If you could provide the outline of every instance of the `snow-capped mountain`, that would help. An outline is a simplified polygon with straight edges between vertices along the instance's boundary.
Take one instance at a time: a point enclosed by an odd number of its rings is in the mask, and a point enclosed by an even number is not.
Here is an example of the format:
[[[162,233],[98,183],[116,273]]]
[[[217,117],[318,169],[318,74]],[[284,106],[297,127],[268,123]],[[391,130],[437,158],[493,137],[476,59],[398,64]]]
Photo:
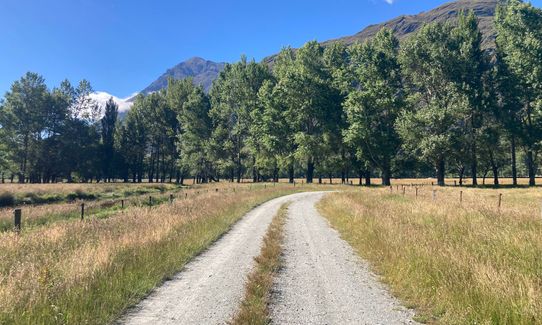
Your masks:
[[[125,112],[129,110],[133,104],[132,100],[137,94],[137,92],[126,98],[120,98],[103,91],[98,91],[91,94],[90,96],[93,100],[97,102],[101,109],[105,106],[106,102],[112,97],[117,104],[119,108],[119,112],[121,113]]]

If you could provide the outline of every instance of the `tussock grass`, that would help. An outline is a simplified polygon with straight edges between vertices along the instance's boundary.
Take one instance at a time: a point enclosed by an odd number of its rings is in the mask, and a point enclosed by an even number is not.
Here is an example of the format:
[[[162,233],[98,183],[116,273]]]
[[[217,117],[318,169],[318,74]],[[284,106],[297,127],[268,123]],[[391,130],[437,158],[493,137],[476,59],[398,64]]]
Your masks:
[[[0,233],[0,324],[108,324],[121,315],[126,308],[136,303],[153,288],[178,271],[192,258],[206,248],[225,232],[245,213],[256,205],[275,197],[291,193],[294,189],[283,187],[272,188],[217,192],[206,191],[187,199],[178,199],[172,205],[166,204],[151,208],[145,206],[132,208],[109,218],[57,223],[18,235],[11,232]]]
[[[270,292],[273,284],[273,280],[280,267],[282,250],[283,234],[283,228],[287,214],[288,204],[284,204],[280,209],[270,225],[264,238],[260,255],[255,258],[256,265],[254,270],[249,274],[245,287],[245,295],[239,310],[235,315],[230,323],[233,325],[243,325],[247,324],[258,325],[270,324],[270,318],[268,309]]]
[[[390,194],[389,189],[366,189],[328,195],[319,205],[320,211],[363,258],[367,259],[390,287],[408,306],[416,307],[418,320],[434,323],[457,324],[542,324],[542,230],[541,205],[542,193],[535,189],[463,189],[463,203],[459,203],[459,188],[437,189],[436,201],[432,200],[431,188],[420,190],[419,197],[415,198],[414,189],[408,187],[405,194]],[[498,194],[503,193],[502,208],[498,209]]]

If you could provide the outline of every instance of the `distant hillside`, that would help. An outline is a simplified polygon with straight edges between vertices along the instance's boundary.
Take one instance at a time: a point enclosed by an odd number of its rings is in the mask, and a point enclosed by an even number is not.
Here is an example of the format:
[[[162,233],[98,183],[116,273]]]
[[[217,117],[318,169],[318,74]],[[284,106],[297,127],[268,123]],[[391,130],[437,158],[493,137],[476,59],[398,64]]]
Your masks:
[[[195,84],[203,86],[207,92],[210,88],[212,83],[217,77],[219,73],[223,70],[225,63],[218,63],[197,57],[195,57],[180,63],[172,68],[168,69],[165,73],[140,92],[146,94],[165,88],[170,77],[177,79],[183,79],[188,77],[192,77]]]
[[[326,41],[322,43],[324,46],[332,43],[339,42],[349,45],[357,41],[362,42],[374,36],[381,28],[385,27],[391,29],[400,40],[406,39],[420,28],[424,24],[434,22],[455,21],[460,10],[473,10],[479,19],[479,23],[480,29],[483,35],[483,47],[490,48],[494,46],[495,35],[496,35],[493,21],[498,0],[459,0],[453,2],[447,3],[429,11],[414,15],[403,15],[381,24],[371,25],[354,35]],[[264,62],[272,63],[276,55],[264,58]]]
[[[399,39],[405,39],[420,28],[425,23],[450,21],[454,21],[461,10],[473,10],[479,19],[479,24],[483,37],[483,42],[486,47],[493,46],[495,37],[495,30],[493,21],[497,4],[497,0],[461,0],[447,3],[432,10],[415,15],[403,15],[384,23],[369,26],[358,33],[354,35],[324,42],[324,44],[335,42],[342,42],[346,44],[351,44],[357,41],[362,41],[372,37],[383,27],[391,29]]]
[[[479,19],[479,23],[483,36],[483,47],[490,48],[494,46],[495,32],[493,21],[496,7],[498,0],[459,0],[453,2],[447,3],[429,11],[414,15],[403,15],[382,24],[371,25],[354,35],[326,41],[322,43],[324,46],[336,42],[341,42],[348,45],[358,41],[362,42],[374,36],[381,28],[386,27],[394,31],[395,35],[401,40],[406,39],[426,23],[450,21],[454,21],[461,10],[473,10]],[[202,85],[207,92],[210,88],[212,83],[223,69],[225,64],[206,60],[198,57],[195,57],[183,62],[168,70],[140,93],[147,94],[165,88],[169,77],[176,79],[183,79],[189,77],[193,78],[195,84]],[[262,60],[268,64],[272,64],[276,56],[275,54]],[[128,102],[133,101],[129,98]]]

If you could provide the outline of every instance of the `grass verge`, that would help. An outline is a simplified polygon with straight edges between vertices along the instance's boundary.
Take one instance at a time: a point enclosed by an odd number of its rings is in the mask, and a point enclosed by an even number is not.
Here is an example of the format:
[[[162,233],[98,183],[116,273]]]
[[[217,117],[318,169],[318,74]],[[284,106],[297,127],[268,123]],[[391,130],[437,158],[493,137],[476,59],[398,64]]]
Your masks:
[[[245,287],[245,294],[239,310],[235,315],[230,323],[232,325],[242,325],[246,324],[259,325],[270,324],[270,318],[268,309],[270,292],[273,284],[273,279],[281,264],[281,260],[283,236],[283,229],[287,215],[288,203],[286,203],[280,209],[270,225],[264,238],[261,250],[260,255],[255,258],[256,265],[253,271],[249,275]]]
[[[152,289],[179,271],[187,262],[214,242],[248,211],[255,206],[275,197],[293,193],[294,189],[278,187],[271,189],[223,193],[211,192],[202,194],[187,200],[178,200],[172,205],[162,205],[152,209],[144,207],[129,209],[113,218],[94,219],[83,222],[60,223],[18,236],[10,232],[0,234],[0,324],[103,324],[110,323],[120,316],[126,308],[136,303]]]
[[[486,189],[464,190],[463,202],[459,202],[459,190],[439,189],[436,200],[432,201],[430,191],[416,198],[413,193],[402,194],[390,194],[388,189],[363,189],[358,191],[332,194],[325,197],[318,205],[321,212],[362,257],[369,261],[374,269],[391,288],[394,294],[401,298],[408,306],[417,308],[417,321],[448,324],[542,324],[542,223],[540,219],[539,194],[536,190],[502,190],[504,203],[501,209],[497,208],[498,192]]]

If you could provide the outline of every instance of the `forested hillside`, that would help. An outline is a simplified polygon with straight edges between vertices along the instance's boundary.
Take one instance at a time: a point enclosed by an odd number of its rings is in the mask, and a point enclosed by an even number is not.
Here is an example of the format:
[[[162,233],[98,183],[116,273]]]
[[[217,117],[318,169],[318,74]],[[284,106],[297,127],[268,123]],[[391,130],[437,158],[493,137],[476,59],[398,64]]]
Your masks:
[[[256,181],[303,176],[309,182],[326,177],[381,176],[383,184],[390,184],[390,177],[419,177],[436,176],[442,186],[446,176],[470,177],[475,185],[479,177],[491,176],[497,185],[501,176],[529,176],[531,186],[535,184],[542,138],[542,10],[519,0],[509,0],[497,9],[495,17],[495,50],[488,51],[474,11],[462,12],[455,21],[437,21],[423,25],[407,39],[401,42],[391,29],[383,28],[366,42],[347,45],[339,41],[326,46],[311,41],[297,51],[286,47],[275,59],[272,70],[267,64],[248,61],[244,58],[233,64],[227,64],[212,85],[209,94],[190,80],[169,80],[167,88],[147,95],[139,95],[123,122],[118,120],[118,110],[113,100],[107,104],[103,118],[96,117],[96,105],[89,100],[90,84],[83,80],[76,89],[66,81],[50,91],[41,76],[30,72],[14,83],[0,106],[0,170],[3,176],[22,182],[45,182],[67,180],[181,181],[190,176],[202,182],[249,177]]]

